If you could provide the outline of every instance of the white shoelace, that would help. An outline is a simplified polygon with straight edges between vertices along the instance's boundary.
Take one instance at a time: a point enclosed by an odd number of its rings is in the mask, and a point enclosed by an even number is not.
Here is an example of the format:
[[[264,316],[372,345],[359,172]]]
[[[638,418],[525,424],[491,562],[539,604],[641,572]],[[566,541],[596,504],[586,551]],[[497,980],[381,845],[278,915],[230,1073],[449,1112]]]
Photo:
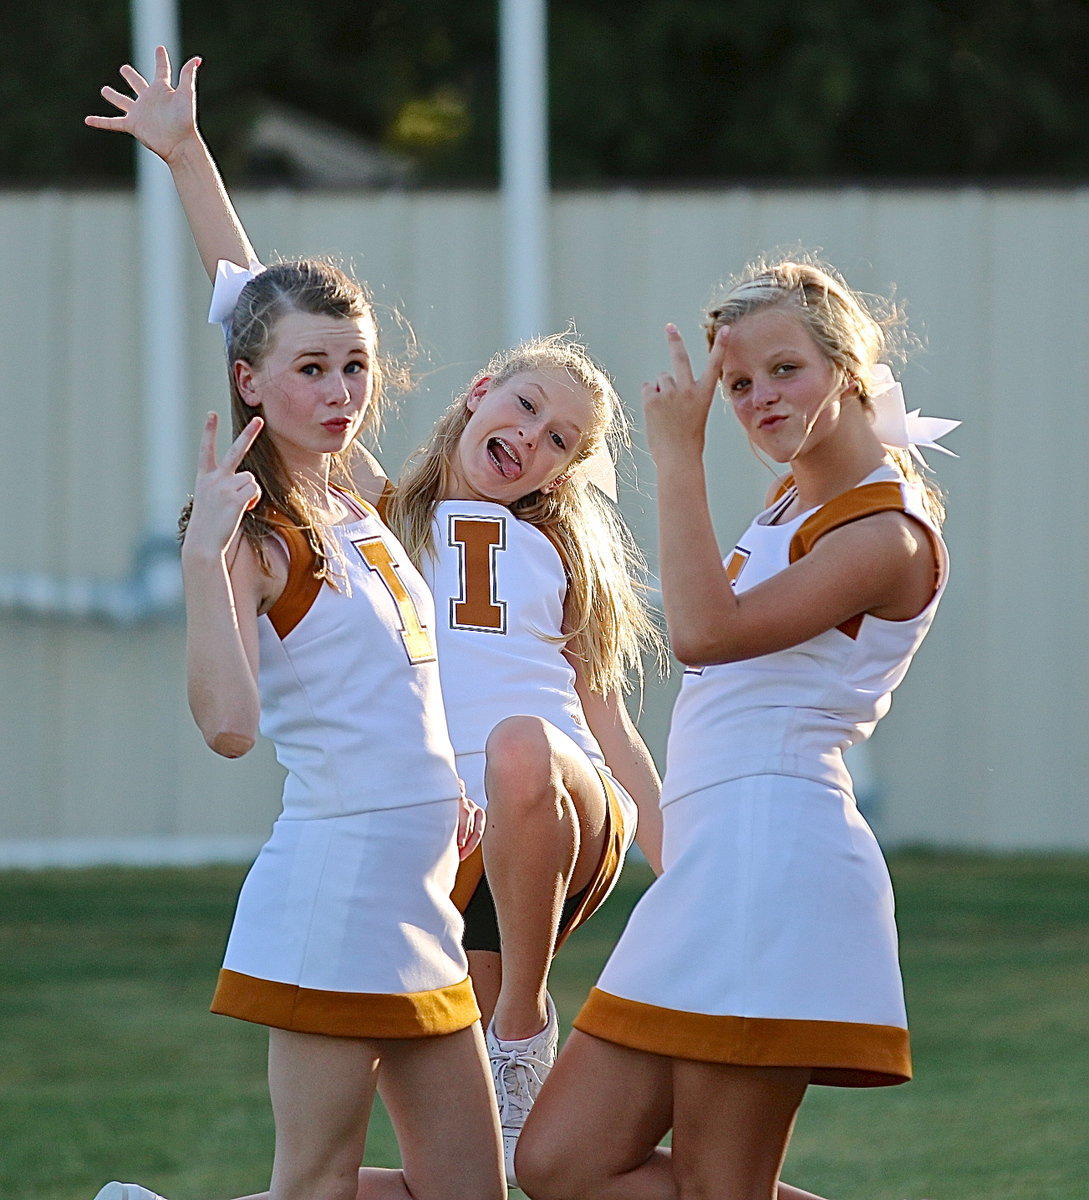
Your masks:
[[[503,1126],[515,1126],[520,1128],[533,1104],[550,1069],[550,1064],[524,1051],[499,1046],[491,1049],[492,1069],[500,1104],[500,1121]]]

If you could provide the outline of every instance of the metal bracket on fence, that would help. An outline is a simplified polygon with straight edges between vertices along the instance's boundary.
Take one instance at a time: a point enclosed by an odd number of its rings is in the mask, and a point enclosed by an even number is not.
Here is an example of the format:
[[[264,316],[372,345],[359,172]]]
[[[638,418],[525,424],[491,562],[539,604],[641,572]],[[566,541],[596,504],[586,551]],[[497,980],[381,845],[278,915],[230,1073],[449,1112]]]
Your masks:
[[[72,621],[98,621],[117,626],[129,626],[160,617],[181,615],[182,607],[182,586],[177,542],[173,536],[160,534],[146,536],[134,551],[132,572],[121,580],[52,576],[41,573],[0,572],[0,612]]]

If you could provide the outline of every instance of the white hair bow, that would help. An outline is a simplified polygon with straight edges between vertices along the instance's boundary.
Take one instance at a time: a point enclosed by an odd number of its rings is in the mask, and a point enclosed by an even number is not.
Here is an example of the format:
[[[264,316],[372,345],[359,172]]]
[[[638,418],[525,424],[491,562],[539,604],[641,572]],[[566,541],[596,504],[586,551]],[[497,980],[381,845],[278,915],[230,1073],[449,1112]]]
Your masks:
[[[881,443],[887,446],[906,448],[924,467],[928,466],[919,447],[936,450],[954,457],[959,456],[936,441],[959,426],[961,421],[920,416],[920,408],[907,413],[902,387],[887,364],[878,363],[872,371],[873,391],[869,397],[874,413],[874,431]]]
[[[611,500],[615,502],[618,498],[618,491],[616,469],[611,453],[606,445],[602,445],[578,465],[577,470]]]
[[[246,284],[266,269],[260,262],[251,261],[247,267],[242,267],[228,260],[218,260],[208,318],[208,323],[221,325],[226,338],[229,334],[231,318],[241,293]]]

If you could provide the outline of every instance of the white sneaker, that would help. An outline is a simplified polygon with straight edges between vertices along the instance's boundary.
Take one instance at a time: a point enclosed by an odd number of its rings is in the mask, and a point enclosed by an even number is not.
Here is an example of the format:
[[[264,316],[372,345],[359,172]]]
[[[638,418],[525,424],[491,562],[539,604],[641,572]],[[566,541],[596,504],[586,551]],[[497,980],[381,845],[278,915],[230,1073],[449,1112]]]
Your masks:
[[[486,1042],[497,1098],[503,1142],[507,1181],[510,1187],[517,1186],[514,1169],[515,1149],[524,1123],[556,1058],[558,1043],[558,1025],[556,1012],[552,999],[546,994],[548,1019],[544,1030],[525,1040],[509,1041],[498,1039],[490,1022],[486,1034]],[[127,1196],[116,1200],[130,1200]],[[145,1200],[141,1197],[132,1200]]]
[[[113,1181],[108,1183],[97,1193],[95,1200],[164,1200],[161,1196],[138,1184]]]

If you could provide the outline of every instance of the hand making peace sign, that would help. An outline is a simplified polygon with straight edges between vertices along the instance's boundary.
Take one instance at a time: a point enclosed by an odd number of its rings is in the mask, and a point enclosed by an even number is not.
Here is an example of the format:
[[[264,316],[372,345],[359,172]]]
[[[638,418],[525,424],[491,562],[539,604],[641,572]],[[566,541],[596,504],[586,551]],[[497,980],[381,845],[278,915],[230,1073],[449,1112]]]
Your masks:
[[[218,425],[217,413],[211,412],[207,416],[199,451],[192,510],[185,536],[185,547],[191,552],[222,554],[235,536],[244,513],[253,508],[260,498],[261,490],[252,472],[237,470],[265,424],[262,418],[254,417],[235,440],[217,464],[215,442]]]
[[[683,450],[690,453],[702,454],[707,420],[724,364],[730,327],[724,326],[719,330],[712,344],[703,373],[697,379],[694,375],[690,358],[678,328],[671,323],[665,327],[672,371],[659,374],[656,382],[644,383],[642,390],[649,450],[656,461],[672,450]]]

